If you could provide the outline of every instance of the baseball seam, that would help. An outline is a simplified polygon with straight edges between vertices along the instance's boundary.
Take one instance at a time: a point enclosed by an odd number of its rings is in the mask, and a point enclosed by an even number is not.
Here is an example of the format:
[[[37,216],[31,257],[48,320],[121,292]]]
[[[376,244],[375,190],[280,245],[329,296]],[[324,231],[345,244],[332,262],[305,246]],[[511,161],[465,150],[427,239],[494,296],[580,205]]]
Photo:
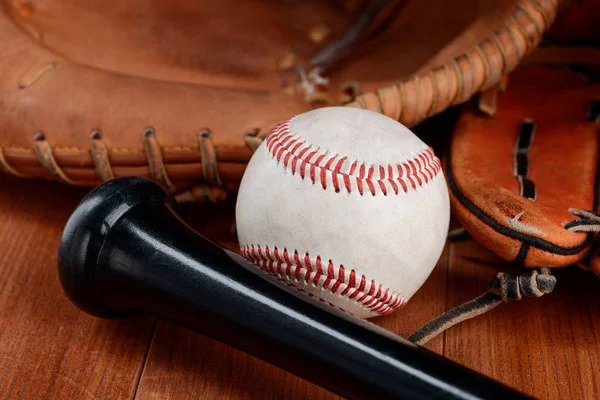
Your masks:
[[[436,177],[441,169],[441,162],[435,155],[433,149],[429,147],[401,163],[393,165],[369,165],[364,162],[354,161],[350,163],[347,156],[331,155],[319,149],[314,149],[312,144],[307,143],[293,133],[290,127],[290,119],[275,126],[266,140],[267,149],[273,158],[278,162],[283,162],[284,170],[290,168],[292,175],[298,173],[303,180],[307,178],[314,184],[319,181],[323,189],[327,189],[329,180],[336,193],[340,192],[343,188],[349,193],[356,189],[362,195],[367,192],[374,196],[378,193],[386,194],[414,191],[426,185]]]
[[[369,281],[364,275],[360,276],[353,270],[347,272],[343,265],[335,266],[331,260],[325,263],[320,256],[312,257],[307,252],[301,257],[296,249],[292,254],[285,248],[281,252],[275,245],[272,249],[265,245],[241,245],[241,255],[265,272],[307,294],[313,296],[295,283],[303,283],[352,300],[360,307],[381,315],[386,315],[406,305],[406,301],[397,294],[377,283],[373,280]],[[318,299],[334,307],[340,308],[324,299]]]

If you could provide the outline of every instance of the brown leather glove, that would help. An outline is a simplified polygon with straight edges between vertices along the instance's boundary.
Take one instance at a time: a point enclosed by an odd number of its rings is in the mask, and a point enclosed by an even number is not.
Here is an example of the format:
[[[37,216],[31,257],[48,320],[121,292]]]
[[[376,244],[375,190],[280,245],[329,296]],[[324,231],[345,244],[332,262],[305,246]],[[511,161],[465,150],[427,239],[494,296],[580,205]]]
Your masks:
[[[548,40],[529,57],[509,77],[504,93],[495,92],[497,99],[492,107],[466,106],[458,121],[445,162],[446,175],[450,189],[453,212],[469,233],[477,240],[504,258],[529,267],[560,267],[585,262],[594,238],[593,233],[600,230],[599,204],[600,62],[600,33],[598,29],[599,5],[590,1],[574,6],[559,17],[556,29],[548,33]],[[582,9],[588,14],[582,19]]]
[[[451,231],[450,240],[459,240],[470,236],[505,259],[530,268],[512,276],[500,270],[492,280],[486,293],[439,316],[415,332],[409,339],[421,345],[453,325],[484,313],[507,301],[519,300],[524,297],[540,297],[553,291],[556,281],[550,269],[577,264],[594,270],[600,276],[600,252],[593,252],[591,259],[586,258],[594,246],[596,232],[600,232],[599,195],[600,169],[600,82],[594,66],[572,65],[550,65],[550,59],[557,57],[593,61],[600,60],[600,50],[559,48],[542,50],[544,54],[534,54],[534,58],[546,60],[544,65],[520,65],[509,77],[505,91],[494,91],[495,95],[482,96],[485,102],[466,106],[459,118],[444,160],[444,171],[449,187],[452,211],[467,232]]]
[[[600,82],[589,82],[593,75],[586,77],[582,70],[572,71],[558,66],[527,66],[523,65],[511,74],[506,92],[499,95],[495,115],[486,115],[474,109],[465,112],[459,120],[446,161],[446,174],[451,194],[453,212],[474,238],[507,260],[512,260],[529,267],[559,267],[574,264],[583,260],[589,250],[592,238],[588,232],[600,227],[600,219],[595,213],[598,209],[598,179],[600,103]]]
[[[178,194],[180,200],[218,199],[237,188],[246,164],[268,129],[279,121],[318,106],[346,105],[380,111],[409,127],[496,84],[502,76],[514,69],[524,55],[534,48],[554,18],[558,0],[464,0],[458,8],[455,0],[438,0],[426,6],[422,1],[269,1],[265,0],[177,1],[90,1],[58,0],[51,2],[5,0],[0,12],[0,169],[17,176],[56,179],[66,183],[93,186],[117,176],[136,175],[151,177]]]
[[[597,235],[600,230],[599,198],[600,190],[600,32],[598,23],[600,4],[594,0],[567,3],[558,15],[557,24],[545,35],[546,39],[506,80],[463,107],[444,158],[444,169],[449,188],[453,213],[466,230],[450,232],[450,240],[466,239],[469,235],[505,259],[527,267],[516,276],[500,271],[493,278],[486,293],[439,316],[423,326],[409,338],[421,345],[453,325],[484,313],[507,301],[519,300],[524,297],[540,297],[553,291],[556,281],[551,268],[577,264],[581,267],[590,268],[600,275],[600,241]]]

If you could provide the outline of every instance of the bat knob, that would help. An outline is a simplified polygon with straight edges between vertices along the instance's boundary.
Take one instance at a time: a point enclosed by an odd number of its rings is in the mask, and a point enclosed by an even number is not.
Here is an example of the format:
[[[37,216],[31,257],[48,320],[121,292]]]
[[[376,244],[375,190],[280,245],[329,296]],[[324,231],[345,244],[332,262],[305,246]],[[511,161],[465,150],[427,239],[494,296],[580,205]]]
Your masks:
[[[92,190],[79,204],[70,217],[63,231],[59,247],[58,260],[60,282],[69,299],[81,309],[93,315],[104,317],[112,317],[123,316],[124,310],[110,306],[105,289],[99,290],[102,285],[103,274],[98,272],[103,246],[110,245],[114,239],[110,236],[115,225],[123,222],[122,217],[135,208],[142,206],[146,208],[165,208],[165,203],[175,208],[176,204],[156,182],[144,178],[126,177],[112,180]]]

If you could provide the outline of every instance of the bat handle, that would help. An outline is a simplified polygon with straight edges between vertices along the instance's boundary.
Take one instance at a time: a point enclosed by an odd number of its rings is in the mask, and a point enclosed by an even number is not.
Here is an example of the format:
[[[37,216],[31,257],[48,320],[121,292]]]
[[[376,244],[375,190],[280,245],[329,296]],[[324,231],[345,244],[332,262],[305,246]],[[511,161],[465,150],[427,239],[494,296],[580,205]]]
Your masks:
[[[101,185],[84,198],[66,224],[59,249],[59,277],[66,294],[79,308],[93,315],[110,318],[133,315],[152,315],[175,322],[273,364],[347,398],[358,399],[429,399],[433,398],[482,399],[527,398],[522,394],[413,344],[381,328],[311,299],[305,295],[272,283],[244,259],[197,234],[174,213],[176,206],[158,184],[144,178],[119,178]]]

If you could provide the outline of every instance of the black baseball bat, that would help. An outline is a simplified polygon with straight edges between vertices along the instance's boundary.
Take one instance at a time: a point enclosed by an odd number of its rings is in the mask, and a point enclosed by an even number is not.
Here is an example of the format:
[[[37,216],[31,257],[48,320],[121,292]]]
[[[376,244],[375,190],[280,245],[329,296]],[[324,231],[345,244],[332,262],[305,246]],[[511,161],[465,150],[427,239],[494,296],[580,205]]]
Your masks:
[[[58,261],[60,281],[68,297],[81,309],[96,316],[108,318],[148,314],[175,322],[273,364],[347,398],[356,399],[433,399],[441,398],[464,399],[518,399],[527,397],[501,384],[416,345],[375,325],[314,301],[305,295],[272,282],[244,259],[197,234],[178,217],[176,204],[159,185],[148,179],[131,177],[112,180],[91,191],[78,206],[66,224],[60,244]]]

